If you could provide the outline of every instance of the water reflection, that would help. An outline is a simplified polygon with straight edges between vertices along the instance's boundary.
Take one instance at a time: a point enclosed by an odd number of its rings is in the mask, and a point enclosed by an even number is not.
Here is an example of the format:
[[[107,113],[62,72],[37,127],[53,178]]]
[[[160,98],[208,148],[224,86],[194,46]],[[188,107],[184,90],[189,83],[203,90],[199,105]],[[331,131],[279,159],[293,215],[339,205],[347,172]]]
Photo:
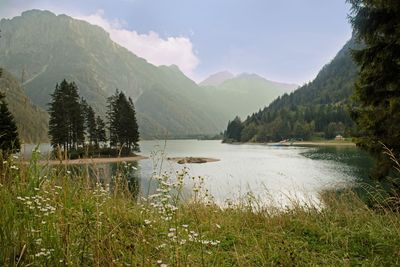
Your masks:
[[[223,203],[229,199],[235,201],[250,193],[258,198],[281,205],[286,205],[289,199],[312,202],[318,201],[319,193],[326,189],[354,186],[359,183],[373,183],[368,174],[374,162],[366,153],[355,147],[274,147],[258,144],[229,145],[214,141],[180,140],[171,140],[167,141],[140,141],[141,155],[148,156],[153,155],[154,159],[142,160],[138,162],[101,164],[70,167],[86,173],[92,178],[103,183],[109,183],[112,187],[114,179],[121,171],[125,173],[128,187],[136,195],[140,194],[145,195],[154,193],[158,183],[152,179],[153,174],[167,172],[173,179],[176,172],[187,166],[191,176],[201,176],[205,178],[205,186],[215,198],[218,203]],[[192,164],[180,165],[175,162],[164,160],[168,157],[189,157],[189,156],[221,159],[221,161],[203,164]],[[42,155],[49,151],[49,146],[43,145],[40,148]],[[187,183],[186,192],[190,191],[191,186],[190,179]]]
[[[59,170],[65,170],[71,173],[71,177],[88,177],[92,181],[100,184],[104,187],[109,187],[112,193],[117,186],[123,186],[123,189],[128,189],[133,198],[137,198],[141,190],[140,165],[136,160],[131,162],[127,162],[113,163],[90,165],[92,164],[80,165],[67,165],[51,166]]]

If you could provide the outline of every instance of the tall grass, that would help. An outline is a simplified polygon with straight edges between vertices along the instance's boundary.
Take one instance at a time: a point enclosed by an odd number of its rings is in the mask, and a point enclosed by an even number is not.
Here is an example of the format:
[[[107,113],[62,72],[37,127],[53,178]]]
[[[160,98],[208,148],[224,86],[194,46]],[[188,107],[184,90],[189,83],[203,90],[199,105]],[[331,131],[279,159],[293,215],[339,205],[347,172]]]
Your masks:
[[[295,205],[284,211],[266,207],[254,209],[256,200],[250,197],[238,203],[222,208],[214,204],[213,199],[203,187],[201,178],[192,178],[185,168],[172,179],[169,175],[155,173],[154,178],[159,186],[156,193],[148,197],[137,199],[131,192],[125,178],[126,170],[130,165],[124,165],[108,185],[90,177],[88,172],[73,173],[66,167],[51,168],[37,165],[38,154],[34,153],[30,163],[26,164],[13,157],[1,161],[0,192],[0,266],[297,266],[331,266],[335,265],[346,266],[360,265],[367,266],[391,266],[400,265],[400,214],[384,208],[378,212],[369,208],[351,191],[340,194],[325,192],[321,197],[325,208]],[[183,186],[188,179],[194,184],[192,198],[182,202]]]

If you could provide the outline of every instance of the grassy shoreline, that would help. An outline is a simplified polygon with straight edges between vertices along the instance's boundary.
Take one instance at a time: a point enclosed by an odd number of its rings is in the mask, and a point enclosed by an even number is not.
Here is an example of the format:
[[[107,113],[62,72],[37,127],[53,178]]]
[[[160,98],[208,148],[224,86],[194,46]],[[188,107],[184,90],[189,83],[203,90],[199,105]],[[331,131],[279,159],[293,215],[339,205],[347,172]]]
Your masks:
[[[192,177],[184,167],[174,178],[161,174],[153,176],[159,185],[157,193],[147,198],[137,198],[131,193],[125,174],[130,168],[129,163],[123,164],[108,186],[90,178],[88,172],[72,173],[64,166],[43,170],[34,157],[28,166],[12,158],[3,161],[0,175],[0,266],[7,266],[184,266],[350,266],[354,265],[373,266],[395,266],[400,264],[400,214],[384,208],[373,210],[369,208],[351,191],[338,195],[327,191],[320,196],[325,208],[300,205],[294,201],[291,209],[279,210],[273,207],[260,206],[256,198],[249,196],[238,203],[228,205],[224,208],[215,205],[212,198],[203,187],[201,178]],[[186,180],[194,181],[191,201],[182,202],[180,193]]]

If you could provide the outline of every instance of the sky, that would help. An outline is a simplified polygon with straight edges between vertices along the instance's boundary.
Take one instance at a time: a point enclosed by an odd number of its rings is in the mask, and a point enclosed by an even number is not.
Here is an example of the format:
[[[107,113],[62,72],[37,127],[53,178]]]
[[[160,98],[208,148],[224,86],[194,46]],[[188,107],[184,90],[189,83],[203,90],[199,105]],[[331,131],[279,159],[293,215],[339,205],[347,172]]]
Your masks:
[[[331,60],[351,36],[352,30],[347,18],[350,9],[345,0],[85,0],[0,0],[0,18],[11,18],[26,10],[35,9],[49,10],[57,14],[66,14],[100,26],[110,33],[111,39],[130,50],[137,55],[156,65],[176,65],[188,76],[198,82],[212,74],[221,71],[229,71],[235,74],[244,73],[256,73],[270,80],[299,84],[300,85],[312,80],[321,68]]]

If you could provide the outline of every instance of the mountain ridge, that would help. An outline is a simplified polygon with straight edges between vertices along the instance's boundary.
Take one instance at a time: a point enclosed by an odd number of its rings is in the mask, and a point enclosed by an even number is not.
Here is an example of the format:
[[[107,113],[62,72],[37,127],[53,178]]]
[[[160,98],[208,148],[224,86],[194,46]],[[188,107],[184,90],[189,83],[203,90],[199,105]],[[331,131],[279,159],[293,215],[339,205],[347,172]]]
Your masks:
[[[1,19],[2,39],[0,43],[0,65],[5,67],[16,77],[20,77],[27,95],[31,98],[33,103],[45,109],[56,84],[63,80],[74,81],[78,86],[81,96],[85,98],[98,114],[105,118],[106,98],[113,94],[116,89],[123,91],[134,100],[141,137],[149,139],[167,135],[171,138],[199,135],[215,135],[225,128],[227,120],[238,112],[235,108],[245,93],[245,99],[249,106],[253,104],[258,109],[261,101],[264,107],[276,97],[285,93],[278,90],[272,96],[254,93],[258,90],[245,90],[239,94],[219,87],[217,96],[212,94],[211,88],[201,87],[187,77],[175,66],[154,66],[111,40],[109,34],[102,28],[81,20],[77,20],[65,15],[56,15],[49,11],[31,10],[11,19]],[[253,109],[238,110],[240,114],[256,111]],[[241,86],[246,89],[253,86],[250,82]]]
[[[104,117],[105,112],[106,98],[118,88],[137,101],[138,121],[150,123],[156,121],[158,125],[141,125],[141,135],[149,138],[153,133],[146,130],[163,128],[159,132],[168,132],[172,135],[205,134],[215,134],[221,130],[224,120],[216,111],[216,116],[210,116],[199,99],[197,89],[197,85],[173,67],[157,67],[151,64],[115,43],[109,38],[109,34],[101,28],[80,20],[76,20],[66,15],[56,15],[48,11],[33,10],[25,12],[20,16],[10,19],[1,19],[0,24],[4,41],[0,43],[0,64],[4,66],[15,75],[24,78],[27,95],[38,105],[45,108],[49,101],[49,97],[56,85],[64,79],[77,82],[81,95],[92,105],[94,109]],[[159,105],[167,106],[169,110],[164,110],[164,116],[157,116],[157,120],[145,118],[153,116],[157,107],[152,107],[143,101],[148,99],[149,94],[159,99]],[[178,94],[179,103],[173,104],[164,100],[170,98],[173,94]],[[193,118],[192,122],[182,118],[181,113]],[[187,122],[188,128],[183,127]]]

